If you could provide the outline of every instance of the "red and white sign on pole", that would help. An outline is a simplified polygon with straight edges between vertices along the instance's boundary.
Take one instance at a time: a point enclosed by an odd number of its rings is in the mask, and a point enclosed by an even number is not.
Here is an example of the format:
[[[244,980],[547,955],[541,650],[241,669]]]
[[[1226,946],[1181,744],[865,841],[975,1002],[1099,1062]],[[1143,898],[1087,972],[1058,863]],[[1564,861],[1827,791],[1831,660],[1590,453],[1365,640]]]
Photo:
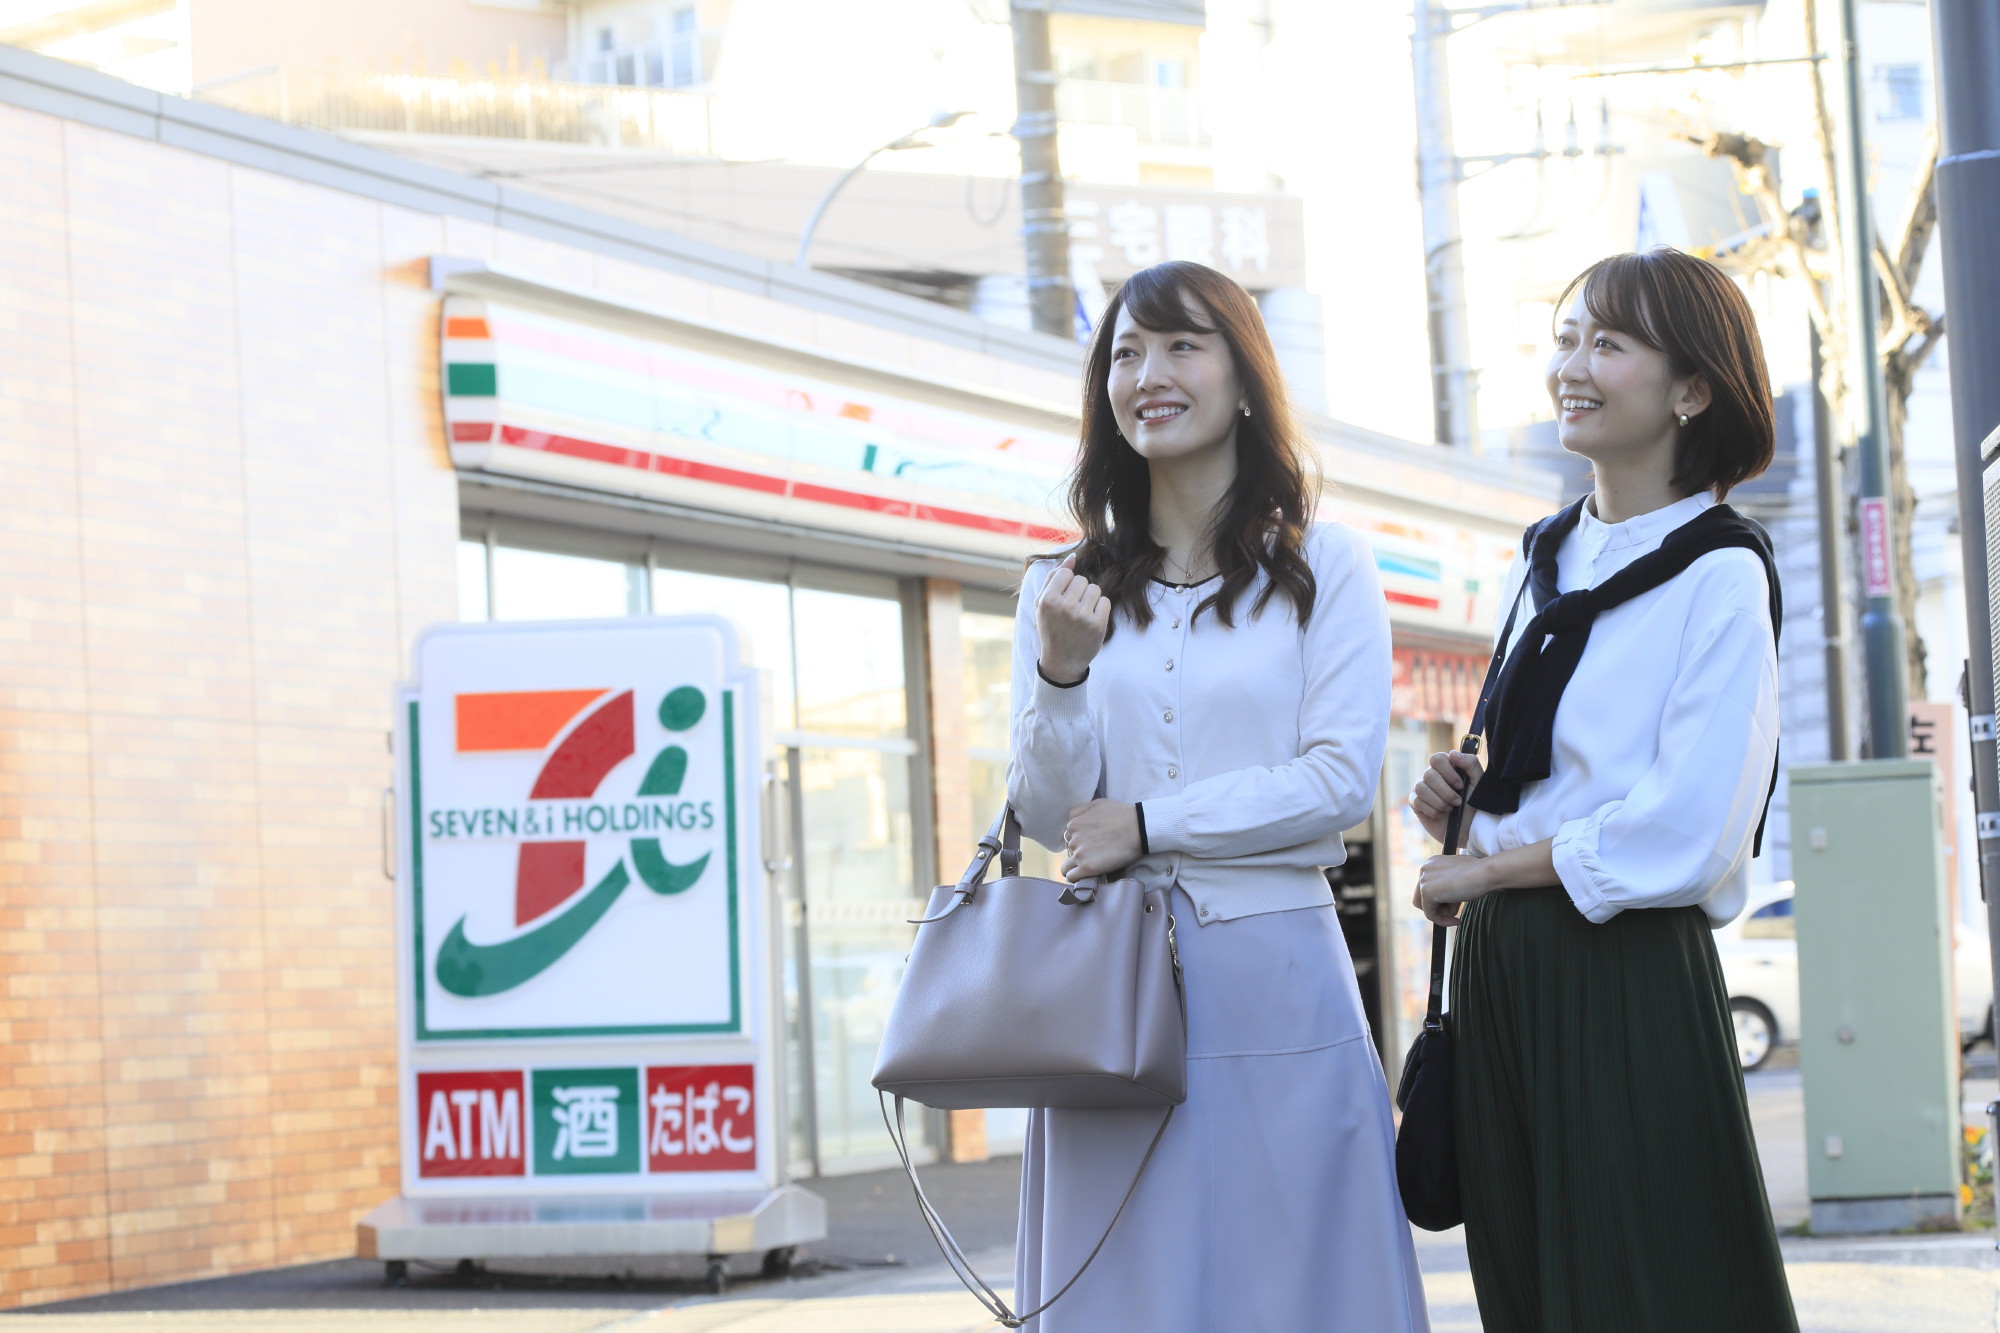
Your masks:
[[[1859,502],[1865,596],[1871,598],[1892,596],[1894,591],[1890,549],[1888,503],[1884,497],[1865,497]]]

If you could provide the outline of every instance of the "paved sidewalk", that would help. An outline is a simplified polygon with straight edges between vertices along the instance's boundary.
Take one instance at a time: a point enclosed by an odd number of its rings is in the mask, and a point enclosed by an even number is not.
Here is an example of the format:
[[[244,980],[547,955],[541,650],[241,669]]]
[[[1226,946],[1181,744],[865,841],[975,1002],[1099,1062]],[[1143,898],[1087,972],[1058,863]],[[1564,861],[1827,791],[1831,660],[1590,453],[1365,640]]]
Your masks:
[[[521,1309],[507,1293],[483,1307],[449,1310],[298,1308],[17,1314],[0,1316],[0,1329],[43,1329],[50,1333],[446,1333],[456,1329],[490,1329],[500,1333],[902,1333],[986,1333],[997,1328],[941,1267],[892,1273],[842,1274],[760,1286],[740,1296],[655,1301],[640,1309],[572,1308]],[[1868,1255],[1854,1247],[1826,1247],[1823,1253],[1792,1253],[1789,1271],[1804,1333],[1995,1333],[2000,1276],[1993,1268],[1990,1242],[1899,1240]],[[1479,1333],[1470,1277],[1462,1268],[1462,1250],[1448,1238],[1424,1238],[1426,1285],[1435,1333]],[[999,1250],[978,1256],[983,1267],[1003,1273],[1009,1256]]]
[[[413,1268],[408,1286],[384,1288],[379,1263],[344,1260],[113,1294],[0,1316],[0,1333],[197,1333],[447,1333],[488,1328],[500,1333],[709,1333],[985,1333],[996,1328],[940,1262],[898,1172],[815,1181],[828,1198],[835,1230],[825,1243],[803,1249],[801,1275],[781,1281],[745,1280],[722,1298],[699,1291],[696,1268],[620,1282],[495,1273],[458,1274]],[[1785,1237],[1784,1250],[1803,1333],[2000,1333],[2000,1260],[1991,1234],[1833,1239]],[[975,1165],[925,1168],[926,1185],[988,1278],[998,1285],[1010,1275],[1017,1158]],[[1772,1206],[1782,1229],[1796,1227],[1807,1215],[1802,1114],[1796,1060],[1782,1060],[1747,1080]],[[1435,1333],[1481,1333],[1461,1235],[1414,1233]],[[1967,1087],[1968,1100],[1993,1097],[1992,1084],[1982,1080]]]

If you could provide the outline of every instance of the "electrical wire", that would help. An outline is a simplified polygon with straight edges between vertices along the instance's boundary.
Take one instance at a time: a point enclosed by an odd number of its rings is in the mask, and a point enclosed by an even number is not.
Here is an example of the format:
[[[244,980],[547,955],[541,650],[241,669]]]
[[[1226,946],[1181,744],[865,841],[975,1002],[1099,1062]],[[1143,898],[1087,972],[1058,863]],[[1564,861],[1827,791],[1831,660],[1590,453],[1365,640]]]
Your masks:
[[[1008,210],[1012,188],[1018,183],[1018,176],[1009,179],[1003,183],[999,204],[990,218],[982,218],[977,211],[974,201],[974,184],[979,178],[969,174],[965,178],[965,208],[969,218],[977,225],[983,228],[990,228],[998,224]]]

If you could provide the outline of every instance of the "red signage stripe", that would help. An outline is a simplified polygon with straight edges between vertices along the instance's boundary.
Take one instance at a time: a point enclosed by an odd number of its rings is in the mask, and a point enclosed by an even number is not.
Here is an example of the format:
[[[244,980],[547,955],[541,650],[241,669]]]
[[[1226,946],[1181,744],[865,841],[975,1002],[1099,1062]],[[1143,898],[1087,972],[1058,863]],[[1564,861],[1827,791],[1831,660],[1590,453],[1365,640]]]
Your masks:
[[[804,482],[794,482],[790,493],[797,498],[888,515],[896,517],[914,517],[910,502]]]
[[[651,454],[651,470],[666,475],[674,475],[707,482],[780,495],[785,493],[786,483],[780,478],[658,454]]]
[[[1438,598],[1422,596],[1389,589],[1384,591],[1386,600],[1393,604],[1403,605],[1426,610],[1436,611],[1441,609],[1441,603]]]
[[[451,423],[451,438],[453,442],[490,442],[495,425],[490,422],[472,422],[456,421]]]
[[[1045,526],[807,482],[788,482],[783,478],[510,425],[500,426],[500,441],[513,446],[711,483],[903,518],[1062,544],[1073,540],[1076,534]],[[1427,603],[1434,610],[1438,604],[1434,600]]]

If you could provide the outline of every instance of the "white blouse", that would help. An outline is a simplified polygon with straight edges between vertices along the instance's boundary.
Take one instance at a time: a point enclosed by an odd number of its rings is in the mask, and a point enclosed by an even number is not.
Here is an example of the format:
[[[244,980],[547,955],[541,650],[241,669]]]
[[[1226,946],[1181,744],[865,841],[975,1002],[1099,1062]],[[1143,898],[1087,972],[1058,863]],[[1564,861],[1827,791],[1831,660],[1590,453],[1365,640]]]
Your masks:
[[[1227,628],[1212,611],[1191,615],[1217,581],[1189,587],[1151,584],[1152,623],[1142,630],[1122,615],[1083,684],[1064,690],[1041,679],[1035,607],[1054,563],[1034,564],[1022,583],[1014,642],[1012,754],[1008,772],[1008,795],[1028,837],[1058,849],[1070,809],[1097,797],[1142,804],[1149,852],[1127,872],[1151,885],[1183,888],[1203,923],[1332,902],[1324,870],[1346,859],[1340,833],[1366,819],[1376,795],[1390,708],[1391,656],[1386,606],[1368,546],[1350,530],[1330,522],[1313,528],[1305,549],[1318,586],[1313,613],[1302,632],[1282,591],[1255,618],[1248,611],[1265,582],[1261,572]]]
[[[1553,859],[1560,882],[1584,917],[1601,924],[1626,909],[1700,905],[1718,927],[1744,908],[1752,846],[1775,765],[1778,729],[1776,648],[1763,563],[1752,550],[1728,549],[1705,554],[1671,581],[1601,614],[1555,714],[1549,778],[1526,785],[1515,814],[1474,813],[1466,849],[1479,856],[1554,838]],[[1613,526],[1585,511],[1558,551],[1558,588],[1564,591],[1597,586],[1715,503],[1705,492]],[[1518,557],[1506,587],[1502,616],[1520,589],[1526,565]],[[1516,624],[1516,640],[1534,611],[1524,600]]]

